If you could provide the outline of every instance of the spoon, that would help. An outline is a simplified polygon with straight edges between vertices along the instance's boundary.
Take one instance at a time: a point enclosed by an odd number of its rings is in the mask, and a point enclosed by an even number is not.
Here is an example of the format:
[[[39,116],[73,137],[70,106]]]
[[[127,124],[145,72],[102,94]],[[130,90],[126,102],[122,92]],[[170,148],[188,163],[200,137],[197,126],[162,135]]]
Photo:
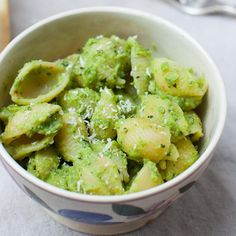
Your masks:
[[[232,5],[224,3],[218,0],[166,0],[170,3],[173,4],[181,10],[186,13],[191,15],[195,15],[214,14],[220,14],[218,13],[227,14],[232,16],[236,16],[236,5]]]

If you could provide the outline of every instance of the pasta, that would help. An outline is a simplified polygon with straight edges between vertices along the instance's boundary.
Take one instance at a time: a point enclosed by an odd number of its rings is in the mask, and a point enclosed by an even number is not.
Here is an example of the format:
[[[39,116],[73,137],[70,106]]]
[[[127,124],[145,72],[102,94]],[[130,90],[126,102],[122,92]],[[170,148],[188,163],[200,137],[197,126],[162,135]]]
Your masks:
[[[39,178],[44,180],[48,178],[51,172],[52,171],[56,170],[58,168],[60,160],[55,150],[52,146],[50,146],[37,152],[35,152],[34,156],[31,157],[28,163],[27,170],[31,173]]]
[[[145,48],[138,42],[136,37],[130,37],[126,40],[115,36],[107,37],[99,36],[94,38],[90,38],[85,45],[79,52],[53,62],[37,60],[26,63],[16,77],[10,90],[11,99],[13,103],[0,109],[0,118],[3,130],[1,137],[1,141],[11,156],[29,172],[36,177],[50,184],[63,189],[84,194],[101,195],[113,195],[128,194],[145,190],[162,184],[172,179],[190,167],[198,159],[197,143],[204,135],[202,122],[195,109],[200,105],[207,91],[207,83],[203,76],[198,76],[192,69],[186,68],[167,58],[154,58],[151,51]]]
[[[97,103],[99,99],[100,98],[98,93],[91,89],[85,88],[74,88],[76,89],[71,89],[65,92],[61,95],[59,96],[58,101],[59,104],[65,112],[76,113],[82,117],[84,119],[90,119],[92,116],[94,112]]]
[[[147,160],[145,160],[142,168],[135,177],[132,182],[130,186],[128,191],[131,192],[137,192],[145,190],[153,187],[163,183],[162,177],[161,176],[156,165],[152,162]]]
[[[130,69],[130,48],[126,41],[117,37],[118,36],[113,36],[110,38],[102,37],[92,38],[88,40],[83,49],[83,51],[79,58],[79,64],[78,71],[79,69],[77,80],[81,87],[88,87],[93,89],[98,90],[102,87],[106,86],[110,88],[123,88],[125,85],[126,79],[125,81],[126,74]]]
[[[36,151],[38,151],[48,146],[54,142],[53,138],[54,138],[55,135],[41,136],[43,135],[35,135],[31,137],[24,136],[10,144],[11,145],[5,145],[8,152],[12,155],[15,160],[21,160],[28,156],[32,153]]]
[[[87,169],[86,173],[83,172],[81,180],[81,184],[82,192],[85,193],[90,193],[90,191],[94,192],[97,188],[97,186],[90,182],[87,182],[87,180],[85,177],[87,173],[89,173],[104,186],[105,186],[106,192],[103,193],[99,193],[103,195],[106,193],[109,195],[120,194],[124,193],[124,191],[117,167],[110,159],[101,156],[94,161],[92,165],[95,165]],[[88,189],[88,186],[90,186],[90,189]]]
[[[11,105],[10,105],[6,107],[1,108],[0,111],[0,120],[1,120],[5,123],[3,124],[7,124],[10,117],[11,117],[18,111],[22,109],[24,109],[24,107],[13,104]]]
[[[149,84],[148,91],[152,94],[156,95],[161,98],[163,99],[167,99],[174,102],[178,104],[183,111],[190,111],[194,109],[200,105],[202,101],[202,97],[200,96],[174,96],[167,93],[159,89],[156,83],[152,80]]]
[[[127,168],[127,157],[125,153],[119,148],[119,144],[115,141],[111,141],[106,144],[105,142],[101,141],[97,141],[92,144],[92,147],[95,152],[112,160],[115,165],[116,165],[119,172],[120,177],[121,181],[123,181],[126,183],[130,182],[129,181],[129,176]]]
[[[153,59],[152,68],[155,74],[154,78],[158,87],[169,94],[175,96],[184,96],[188,97],[189,96],[194,97],[192,96],[202,97],[205,93],[207,89],[207,85],[203,77],[198,78],[191,69],[189,70],[186,69],[174,62],[168,59],[164,58]]]
[[[32,103],[47,102],[51,101],[54,98],[65,89],[69,81],[69,75],[65,71],[63,67],[50,62],[45,62],[40,60],[38,61],[33,61],[25,64],[25,65],[20,71],[11,88],[10,93],[12,99],[16,104],[23,105],[28,105]]]
[[[189,134],[192,141],[197,141],[202,137],[203,137],[202,123],[200,119],[197,114],[193,111],[189,111],[184,113],[185,118],[188,124],[188,136]]]
[[[198,155],[197,151],[194,146],[188,138],[185,138],[176,143],[176,146],[178,150],[179,154],[177,161],[167,161],[166,163],[166,167],[164,171],[161,171],[162,178],[167,181],[180,174],[181,173],[193,164],[197,159]]]
[[[163,127],[147,119],[139,118],[129,118],[124,121],[121,121],[121,124],[118,125],[117,132],[117,136],[118,136],[117,140],[123,150],[127,153],[130,158],[135,159],[133,160],[143,158],[148,159],[154,162],[157,162],[163,159],[169,149],[170,145],[170,140],[171,136],[168,128]]]
[[[78,188],[77,189],[79,178],[80,180],[80,172],[76,169],[78,168],[67,165],[62,165],[61,168],[51,171],[50,175],[49,176],[46,181],[50,184],[63,189],[76,192]]]
[[[63,123],[62,127],[57,134],[55,138],[55,144],[59,153],[63,156],[65,160],[71,162],[75,162],[80,158],[82,157],[84,148],[85,149],[90,149],[86,142],[85,143],[85,139],[88,135],[84,121],[79,117],[74,114],[66,113],[63,116]]]
[[[118,107],[117,107],[115,95],[113,94],[112,90],[105,88],[105,89],[101,91],[101,97],[97,104],[96,108],[93,115],[91,119],[91,132],[96,135],[96,137],[103,139],[111,138],[115,138],[116,136],[115,123],[118,119]]]
[[[141,103],[140,107],[137,112],[138,116],[142,117],[143,118],[147,118],[151,120],[155,123],[160,125],[169,127],[172,135],[172,140],[173,142],[183,137],[187,133],[188,125],[184,116],[184,114],[180,107],[175,103],[167,99],[163,99],[159,98],[155,95],[147,95],[141,97]]]
[[[8,122],[2,135],[2,139],[3,143],[8,144],[24,135],[30,137],[35,133],[40,133],[39,127],[49,118],[54,114],[59,112],[61,108],[59,107],[61,106],[45,103],[40,103],[42,104],[37,104],[29,106],[26,108],[15,113]],[[40,113],[40,116],[37,115]]]
[[[151,57],[151,52],[148,50],[144,49],[141,45],[137,43],[137,41],[132,38],[130,40],[132,44],[131,55],[131,74],[133,78],[134,82],[134,86],[137,91],[137,94],[140,95],[144,94],[148,89],[150,77],[151,77],[150,70],[149,65],[150,67]]]

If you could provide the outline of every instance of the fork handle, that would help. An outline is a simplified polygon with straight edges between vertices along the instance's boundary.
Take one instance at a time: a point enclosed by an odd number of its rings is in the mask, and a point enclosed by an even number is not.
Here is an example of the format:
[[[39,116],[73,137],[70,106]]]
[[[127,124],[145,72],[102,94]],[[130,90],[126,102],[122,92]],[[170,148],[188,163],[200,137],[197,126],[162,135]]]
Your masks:
[[[216,8],[215,11],[219,13],[222,13],[227,14],[232,16],[236,16],[236,6],[224,4],[224,3],[217,1],[217,5],[214,7]]]

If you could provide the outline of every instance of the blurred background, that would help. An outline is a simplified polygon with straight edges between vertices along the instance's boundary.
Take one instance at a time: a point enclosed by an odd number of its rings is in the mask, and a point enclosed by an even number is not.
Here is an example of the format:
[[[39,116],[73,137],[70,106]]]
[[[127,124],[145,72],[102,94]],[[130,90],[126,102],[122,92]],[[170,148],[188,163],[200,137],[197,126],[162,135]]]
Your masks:
[[[44,18],[63,11],[84,7],[99,6],[120,6],[142,10],[164,18],[182,28],[186,31],[201,44],[212,57],[218,66],[223,76],[227,92],[228,100],[228,110],[227,121],[224,132],[213,159],[208,169],[205,173],[189,192],[175,204],[168,209],[163,215],[144,228],[136,232],[128,234],[133,236],[172,235],[182,236],[183,235],[211,235],[218,236],[225,235],[234,236],[236,231],[236,160],[235,156],[236,146],[236,127],[235,123],[236,117],[236,31],[236,17],[232,17],[219,15],[195,16],[191,16],[183,13],[165,1],[157,0],[40,0],[36,1],[28,0],[9,0],[11,37],[12,39],[25,29],[35,23]],[[9,236],[15,235],[19,236],[58,235],[83,235],[72,231],[55,222],[44,213],[38,205],[30,200],[13,182],[0,164],[0,235]]]

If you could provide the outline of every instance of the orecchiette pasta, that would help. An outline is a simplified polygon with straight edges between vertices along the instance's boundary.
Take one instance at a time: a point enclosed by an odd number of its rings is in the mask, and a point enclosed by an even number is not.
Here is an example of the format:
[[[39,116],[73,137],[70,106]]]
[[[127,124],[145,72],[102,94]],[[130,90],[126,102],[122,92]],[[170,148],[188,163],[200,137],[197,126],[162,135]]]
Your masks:
[[[188,125],[188,135],[191,135],[191,140],[194,141],[198,141],[203,135],[202,124],[200,119],[197,114],[193,111],[189,111],[184,113],[186,121],[187,121]]]
[[[14,141],[10,144],[5,146],[7,147],[6,148],[11,155],[12,155],[15,160],[21,160],[32,153],[36,151],[38,151],[46,147],[54,142],[53,137],[54,139],[55,134],[46,136],[40,135],[34,135],[30,137],[30,138],[25,135]]]
[[[63,156],[66,161],[76,162],[78,159],[83,158],[83,153],[84,149],[87,149],[92,151],[85,140],[86,139],[88,135],[84,121],[78,116],[74,114],[67,113],[63,115],[63,123],[62,127],[59,131],[55,138],[55,144],[59,153]]]
[[[158,162],[164,158],[169,149],[171,143],[170,140],[171,137],[169,129],[144,118],[130,118],[120,122],[117,129],[117,140],[123,150],[127,153],[130,158],[139,160],[143,158],[148,159],[154,162]]]
[[[71,89],[67,91],[61,95],[60,96],[58,100],[59,106],[60,104],[62,108],[65,112],[76,113],[81,116],[81,118],[87,119],[91,118],[94,112],[97,103],[99,99],[99,94],[93,90],[92,89],[84,88],[74,88],[76,89]]]
[[[87,41],[79,58],[79,72],[80,76],[77,77],[78,82],[81,87],[88,87],[93,89],[98,90],[102,87],[106,86],[110,88],[116,88],[120,89],[125,87],[126,80],[126,76],[130,69],[130,47],[125,40],[121,39],[116,36],[113,36],[109,38],[104,37],[96,38],[92,38]]]
[[[101,91],[101,97],[99,101],[98,102],[93,115],[91,119],[91,129],[92,133],[96,134],[96,137],[104,139],[111,138],[115,138],[116,134],[115,125],[115,123],[118,119],[118,107],[117,107],[115,95],[113,94],[112,90],[105,88],[105,89]]]
[[[17,139],[23,135],[30,137],[35,133],[38,133],[33,131],[33,130],[44,123],[44,122],[54,114],[59,112],[61,110],[60,106],[46,103],[40,103],[42,104],[37,104],[29,106],[25,109],[17,111],[9,120],[2,135],[2,139],[3,143],[8,144]]]
[[[170,101],[170,100],[158,98],[156,95],[147,95],[141,97],[141,104],[139,109],[138,110],[137,115],[143,118],[145,118],[149,119],[153,121],[157,124],[164,126],[169,127],[172,135],[172,141],[175,141],[182,138],[183,136],[187,134],[187,131],[188,125],[185,119],[184,114],[180,107],[175,103]]]
[[[42,180],[57,187],[70,191],[86,194],[103,195],[115,195],[142,191],[156,186],[170,180],[181,173],[193,164],[198,159],[198,152],[194,144],[203,136],[203,128],[201,120],[197,113],[193,110],[200,105],[207,90],[207,84],[204,78],[199,76],[194,72],[166,58],[153,58],[151,50],[147,49],[140,45],[135,37],[130,37],[126,40],[113,36],[109,37],[99,36],[88,40],[84,47],[78,52],[53,62],[35,60],[25,64],[14,81],[10,91],[11,98],[14,103],[0,109],[0,125],[3,131],[1,135],[1,141],[11,156],[33,175]]]
[[[119,173],[117,167],[109,158],[103,157],[102,156],[95,159],[92,165],[94,165],[95,166],[89,168],[86,172],[85,174],[83,170],[83,172],[81,180],[81,186],[84,192],[87,193],[98,191],[101,191],[101,189],[97,190],[97,186],[92,183],[88,182],[87,178],[90,176],[90,178],[93,178],[95,182],[96,181],[100,182],[105,188],[102,190],[105,192],[100,194],[106,194],[111,195],[116,194],[120,194],[124,193],[124,190],[121,182]],[[87,185],[91,187],[88,189]],[[88,175],[89,172],[89,176]]]
[[[26,64],[20,71],[11,88],[10,93],[12,99],[16,104],[23,105],[28,105],[34,103],[45,102],[49,102],[65,89],[69,81],[69,75],[65,71],[63,67],[50,62],[45,62],[40,60],[38,61],[33,61]]]
[[[179,156],[177,160],[175,161],[167,161],[165,170],[161,171],[162,176],[164,180],[169,180],[183,172],[185,170],[193,164],[197,159],[198,155],[197,151],[194,146],[189,139],[190,138],[184,138],[176,143],[176,146],[178,150],[179,154]]]
[[[43,180],[46,180],[49,176],[52,171],[54,171],[58,168],[60,160],[57,154],[55,149],[51,146],[50,146],[35,153],[34,156],[31,157],[28,163],[27,170],[34,175],[39,178]]]
[[[167,99],[174,102],[178,104],[183,111],[190,111],[194,109],[200,105],[202,101],[202,96],[174,96],[167,93],[159,89],[154,80],[151,80],[149,84],[148,91],[152,94],[156,95],[159,97],[163,99]]]
[[[156,165],[152,162],[147,160],[145,160],[142,168],[138,173],[133,180],[129,189],[129,192],[137,192],[145,190],[161,184],[163,183],[162,177],[161,176]]]
[[[129,176],[127,168],[127,157],[125,153],[121,150],[117,142],[109,140],[111,142],[106,143],[102,141],[99,141],[92,143],[92,147],[95,152],[98,153],[98,156],[104,156],[112,160],[115,165],[117,166],[121,180],[128,184],[129,180]]]
[[[207,85],[203,77],[198,77],[194,74],[192,70],[188,70],[174,62],[168,59],[164,58],[153,59],[152,68],[154,76],[156,83],[160,89],[172,95],[177,96],[184,96],[188,97],[189,96],[193,97],[194,96],[201,97],[205,94],[207,89]]]

